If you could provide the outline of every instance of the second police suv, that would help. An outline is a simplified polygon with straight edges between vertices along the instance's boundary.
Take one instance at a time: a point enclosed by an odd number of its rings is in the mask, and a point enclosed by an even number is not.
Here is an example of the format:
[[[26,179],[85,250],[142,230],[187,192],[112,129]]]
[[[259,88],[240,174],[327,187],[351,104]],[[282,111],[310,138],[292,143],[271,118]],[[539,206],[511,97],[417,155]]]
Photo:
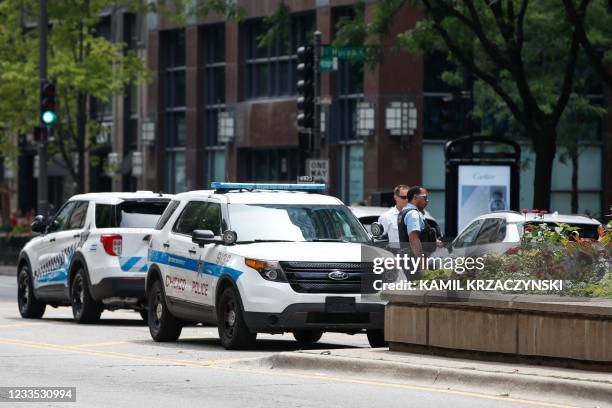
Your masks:
[[[222,346],[231,349],[248,347],[255,339],[258,332],[273,333],[292,332],[296,340],[305,343],[317,342],[324,332],[356,333],[366,330],[369,342],[374,347],[384,346],[383,328],[384,304],[379,301],[366,301],[360,293],[361,246],[370,242],[370,237],[348,207],[336,198],[320,194],[309,194],[303,190],[323,190],[325,185],[309,184],[293,184],[212,183],[213,190],[187,192],[175,195],[160,219],[150,243],[146,286],[148,301],[148,319],[151,336],[155,341],[176,341],[184,324],[203,323],[217,325]]]

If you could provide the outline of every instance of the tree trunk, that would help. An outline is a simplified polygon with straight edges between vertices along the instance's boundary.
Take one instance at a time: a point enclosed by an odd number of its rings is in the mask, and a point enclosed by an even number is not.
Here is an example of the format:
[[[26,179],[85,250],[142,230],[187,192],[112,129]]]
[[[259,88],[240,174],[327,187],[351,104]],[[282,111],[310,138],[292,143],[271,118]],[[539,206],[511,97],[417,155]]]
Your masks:
[[[554,128],[548,130],[534,138],[535,162],[534,194],[533,209],[551,211],[550,205],[552,174],[552,169],[556,151],[556,131]]]
[[[577,148],[571,151],[572,172],[571,183],[571,210],[573,214],[578,214],[578,153]]]

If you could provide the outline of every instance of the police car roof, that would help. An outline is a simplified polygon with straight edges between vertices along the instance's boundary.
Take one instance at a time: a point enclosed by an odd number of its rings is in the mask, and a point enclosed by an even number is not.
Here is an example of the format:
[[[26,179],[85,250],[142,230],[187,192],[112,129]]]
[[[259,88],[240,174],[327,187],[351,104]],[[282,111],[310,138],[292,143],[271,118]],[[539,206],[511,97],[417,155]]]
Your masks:
[[[175,196],[168,194],[161,194],[150,191],[138,191],[136,192],[114,192],[92,193],[80,194],[71,197],[69,201],[93,201],[98,203],[113,204],[117,204],[126,200],[163,198],[170,199]]]
[[[222,202],[240,204],[295,204],[318,205],[343,205],[342,201],[335,197],[321,194],[316,194],[299,191],[256,190],[246,191],[230,191],[223,193],[218,193],[214,190],[202,190],[198,191],[193,191],[177,194],[174,198],[178,200],[191,199],[200,199],[210,197],[218,198]]]
[[[513,211],[498,211],[481,215],[475,219],[493,218],[494,217],[505,218],[507,222],[514,222],[518,223],[527,222],[554,222],[572,224],[583,224],[598,225],[601,223],[597,220],[583,215],[566,215],[555,212],[541,216],[533,211],[525,214]]]

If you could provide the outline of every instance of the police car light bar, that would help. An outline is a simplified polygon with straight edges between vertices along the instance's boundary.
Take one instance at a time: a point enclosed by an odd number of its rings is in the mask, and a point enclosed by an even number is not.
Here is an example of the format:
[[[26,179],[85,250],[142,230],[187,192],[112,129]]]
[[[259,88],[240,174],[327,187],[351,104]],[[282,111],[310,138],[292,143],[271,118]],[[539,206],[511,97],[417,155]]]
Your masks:
[[[216,190],[238,190],[242,189],[247,190],[275,190],[298,191],[320,191],[325,190],[326,186],[325,184],[286,184],[264,183],[236,183],[216,182],[212,182],[210,187]]]

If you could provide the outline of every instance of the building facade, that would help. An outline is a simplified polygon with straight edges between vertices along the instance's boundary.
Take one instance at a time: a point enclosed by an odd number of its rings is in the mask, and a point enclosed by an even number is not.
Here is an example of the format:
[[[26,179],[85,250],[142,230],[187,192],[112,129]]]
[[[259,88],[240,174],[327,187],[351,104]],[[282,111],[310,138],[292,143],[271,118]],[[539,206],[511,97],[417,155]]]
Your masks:
[[[443,56],[418,56],[396,51],[394,45],[398,34],[409,29],[423,18],[421,9],[405,6],[384,38],[383,64],[372,66],[359,62],[339,61],[337,72],[321,73],[322,129],[323,143],[319,158],[301,148],[296,123],[297,47],[311,43],[313,30],[321,31],[323,45],[334,42],[337,21],[354,13],[355,0],[284,0],[291,13],[288,34],[267,47],[258,47],[258,38],[266,29],[264,18],[277,11],[280,1],[259,1],[239,0],[238,4],[245,10],[244,22],[226,21],[221,17],[191,18],[182,25],[160,15],[137,16],[117,11],[104,18],[100,33],[124,42],[145,58],[154,78],[147,86],[134,87],[108,104],[91,104],[101,121],[107,123],[108,132],[99,136],[98,157],[87,166],[89,191],[149,190],[173,192],[207,188],[213,180],[294,182],[298,176],[305,174],[306,159],[327,159],[329,192],[349,204],[362,203],[381,204],[381,193],[389,193],[396,184],[425,185],[430,191],[430,212],[444,225],[445,191],[444,142],[471,133],[475,124],[467,119],[469,92],[447,86],[440,78],[445,63]],[[612,147],[608,136],[612,129],[612,114],[590,127],[595,134],[584,147],[579,158],[579,213],[587,212],[602,219],[612,201]],[[570,213],[571,166],[558,158],[553,171],[552,209]],[[530,208],[533,200],[534,155],[525,146],[521,176],[520,207]],[[393,127],[393,108],[409,107],[412,127],[399,129]],[[596,94],[595,98],[611,111],[612,95]],[[373,14],[375,2],[366,2],[366,19]]]

